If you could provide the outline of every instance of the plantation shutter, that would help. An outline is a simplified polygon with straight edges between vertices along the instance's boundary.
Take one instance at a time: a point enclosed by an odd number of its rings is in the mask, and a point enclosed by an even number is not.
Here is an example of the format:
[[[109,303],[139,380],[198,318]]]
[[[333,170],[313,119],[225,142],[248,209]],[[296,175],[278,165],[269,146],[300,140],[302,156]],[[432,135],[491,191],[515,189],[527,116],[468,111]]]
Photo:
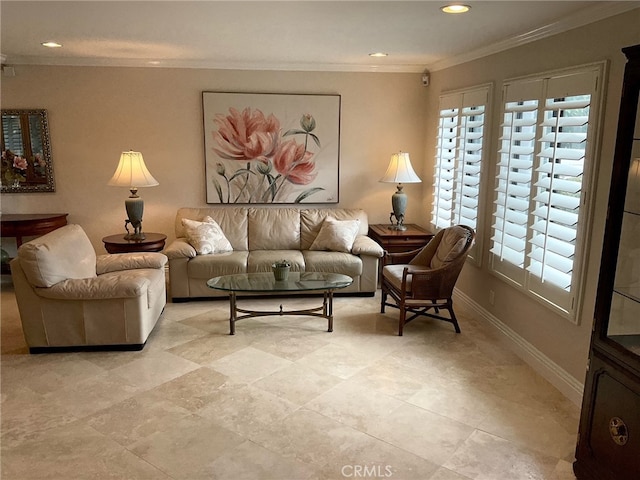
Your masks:
[[[500,141],[499,157],[494,202],[492,246],[490,250],[495,256],[494,268],[518,284],[523,284],[526,253],[527,227],[535,153],[536,130],[538,102],[537,98],[541,90],[543,82],[539,80],[522,84],[504,86],[503,97],[505,101]],[[510,265],[517,267],[513,269]]]
[[[484,150],[485,113],[489,95],[489,86],[483,86],[466,91],[442,96],[440,100],[440,111],[434,180],[434,194],[432,214],[432,225],[437,229],[444,228],[458,224],[466,225],[476,230],[478,226],[482,161]],[[479,264],[480,256],[477,252],[482,251],[479,240],[469,252],[469,257]]]
[[[552,76],[506,84],[503,91],[504,109],[494,201],[491,254],[492,270],[568,316],[574,318],[581,279],[581,258],[586,240],[584,225],[587,215],[586,183],[592,169],[588,160],[593,154],[590,127],[593,123],[594,99],[601,70],[598,66]]]
[[[432,211],[432,223],[437,229],[450,227],[452,220],[456,152],[458,141],[458,127],[459,109],[457,105],[460,96],[456,95],[441,98],[441,107],[439,120],[434,179],[434,189]]]
[[[590,119],[592,95],[595,91],[597,77],[594,72],[585,72],[580,74],[550,79],[547,86],[543,117],[540,127],[538,165],[536,169],[532,229],[528,271],[534,278],[531,282],[532,291],[551,295],[554,302],[569,310],[572,306],[576,269],[576,250],[579,240],[579,223],[584,189],[585,163],[588,150],[587,142]],[[544,283],[557,287],[556,291]]]

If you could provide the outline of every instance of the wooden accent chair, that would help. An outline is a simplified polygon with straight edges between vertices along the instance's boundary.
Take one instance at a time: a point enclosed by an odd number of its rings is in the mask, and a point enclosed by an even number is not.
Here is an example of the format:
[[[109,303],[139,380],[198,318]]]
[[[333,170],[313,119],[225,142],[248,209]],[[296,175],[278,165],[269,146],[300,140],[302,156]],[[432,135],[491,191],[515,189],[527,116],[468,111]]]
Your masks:
[[[440,230],[423,249],[400,253],[384,253],[381,283],[381,313],[385,313],[385,305],[400,309],[399,326],[399,336],[403,335],[404,325],[418,316],[422,315],[450,322],[454,325],[456,333],[461,333],[453,308],[452,295],[454,286],[475,238],[474,230],[466,226],[459,225]],[[440,315],[440,309],[448,310],[450,318]],[[414,314],[407,319],[407,312]],[[394,302],[389,302],[388,297],[392,298]]]

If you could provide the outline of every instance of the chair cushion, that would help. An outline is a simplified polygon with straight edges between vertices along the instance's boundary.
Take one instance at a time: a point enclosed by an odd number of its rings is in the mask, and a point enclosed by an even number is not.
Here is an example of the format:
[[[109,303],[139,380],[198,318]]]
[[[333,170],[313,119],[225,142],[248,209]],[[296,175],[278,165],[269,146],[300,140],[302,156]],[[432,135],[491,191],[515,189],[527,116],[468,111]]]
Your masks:
[[[464,251],[468,238],[468,231],[458,226],[454,226],[445,229],[442,238],[432,259],[431,258],[430,268],[439,268],[449,263],[457,258]]]
[[[318,235],[308,250],[326,250],[340,252],[351,252],[352,247],[359,230],[360,224],[359,219],[349,220],[338,220],[332,217],[327,217],[324,221]]]
[[[96,254],[90,241],[83,229],[78,225],[70,224],[55,230],[45,235],[25,243],[18,250],[18,256],[22,268],[29,282],[36,287],[47,288],[67,279],[96,278]]]
[[[233,248],[220,227],[211,217],[207,216],[201,222],[184,218],[181,220],[184,228],[187,240],[195,249],[198,254],[222,253],[232,251]]]
[[[408,266],[407,264],[391,264],[383,267],[383,274],[384,278],[388,280],[394,288],[398,291],[402,291],[402,280],[403,276],[404,268]],[[407,279],[406,291],[409,292],[411,291],[412,276],[408,274]]]

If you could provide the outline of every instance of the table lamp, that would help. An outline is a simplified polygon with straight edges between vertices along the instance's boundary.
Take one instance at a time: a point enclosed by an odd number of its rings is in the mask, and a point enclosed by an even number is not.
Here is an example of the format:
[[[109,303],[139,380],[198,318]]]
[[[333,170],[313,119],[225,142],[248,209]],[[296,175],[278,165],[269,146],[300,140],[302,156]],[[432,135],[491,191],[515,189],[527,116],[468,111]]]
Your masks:
[[[404,219],[407,202],[407,195],[402,191],[403,187],[402,183],[420,183],[421,179],[416,174],[411,164],[409,154],[403,151],[393,154],[387,170],[385,174],[380,180],[380,182],[391,183],[397,183],[397,190],[392,196],[392,207],[393,211],[390,215],[390,221],[391,225],[388,229],[403,231],[407,229],[404,225]],[[394,216],[396,220],[396,225],[392,224]]]
[[[142,230],[142,221],[144,206],[142,198],[137,195],[137,189],[141,187],[157,186],[159,183],[150,173],[145,164],[142,153],[132,151],[122,152],[118,166],[108,185],[127,187],[130,189],[131,194],[125,202],[125,206],[128,218],[125,222],[125,228],[127,232],[124,237],[127,240],[140,241],[146,238]],[[129,232],[129,225],[133,227],[133,232]]]

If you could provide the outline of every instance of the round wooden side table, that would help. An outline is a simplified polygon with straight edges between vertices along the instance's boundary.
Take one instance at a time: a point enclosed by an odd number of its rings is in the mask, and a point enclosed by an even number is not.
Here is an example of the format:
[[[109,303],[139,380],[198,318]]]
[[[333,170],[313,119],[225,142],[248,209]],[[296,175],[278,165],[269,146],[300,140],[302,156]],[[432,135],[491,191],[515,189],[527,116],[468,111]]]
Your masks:
[[[107,236],[102,239],[106,250],[109,253],[151,252],[159,252],[163,250],[167,236],[163,234],[143,232],[146,237],[144,240],[128,240],[124,239],[125,233]]]

